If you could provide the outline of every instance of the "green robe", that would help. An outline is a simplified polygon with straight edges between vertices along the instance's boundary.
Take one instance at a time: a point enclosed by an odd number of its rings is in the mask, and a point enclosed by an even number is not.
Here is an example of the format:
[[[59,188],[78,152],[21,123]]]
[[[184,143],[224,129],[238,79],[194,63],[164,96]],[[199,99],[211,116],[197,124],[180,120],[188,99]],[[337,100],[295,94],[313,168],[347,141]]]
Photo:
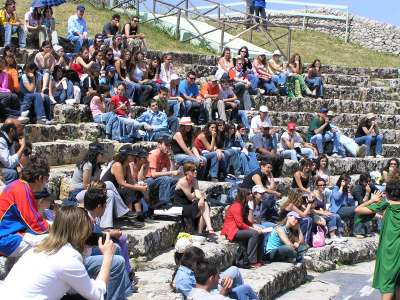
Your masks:
[[[400,204],[391,204],[387,201],[384,200],[367,206],[372,212],[376,213],[385,210],[378,248],[373,281],[372,286],[380,291],[382,294],[387,293],[394,293],[396,289],[396,283],[400,274]],[[372,220],[372,216],[363,216],[360,218],[364,221]]]

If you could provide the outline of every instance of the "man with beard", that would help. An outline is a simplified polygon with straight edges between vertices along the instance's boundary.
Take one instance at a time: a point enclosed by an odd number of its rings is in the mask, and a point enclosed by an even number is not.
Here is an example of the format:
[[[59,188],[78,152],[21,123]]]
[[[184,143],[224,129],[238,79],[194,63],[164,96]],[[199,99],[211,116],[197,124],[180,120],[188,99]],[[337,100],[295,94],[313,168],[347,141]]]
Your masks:
[[[22,156],[24,152],[26,145],[25,139],[23,135],[23,127],[21,123],[18,119],[12,118],[7,118],[0,130],[0,166],[3,178],[6,185],[10,183],[18,178],[17,167]],[[21,144],[17,152],[16,149],[16,143]]]

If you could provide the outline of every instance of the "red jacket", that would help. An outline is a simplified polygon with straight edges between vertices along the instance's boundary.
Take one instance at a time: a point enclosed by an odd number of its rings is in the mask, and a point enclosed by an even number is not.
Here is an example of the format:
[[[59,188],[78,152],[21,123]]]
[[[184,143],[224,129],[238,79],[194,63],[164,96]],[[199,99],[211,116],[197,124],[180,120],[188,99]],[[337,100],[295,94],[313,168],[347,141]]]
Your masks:
[[[222,227],[221,234],[224,235],[230,241],[232,241],[239,230],[246,230],[250,228],[250,227],[243,219],[243,208],[240,202],[239,201],[235,201],[228,209],[225,216],[223,228]]]

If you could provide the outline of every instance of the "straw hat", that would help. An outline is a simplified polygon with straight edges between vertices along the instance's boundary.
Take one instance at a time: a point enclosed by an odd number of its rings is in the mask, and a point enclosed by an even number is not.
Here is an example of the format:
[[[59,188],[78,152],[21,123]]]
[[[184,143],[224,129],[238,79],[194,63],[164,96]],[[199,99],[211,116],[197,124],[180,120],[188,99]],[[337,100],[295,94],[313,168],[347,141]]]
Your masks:
[[[367,119],[370,120],[376,118],[376,115],[373,113],[368,113],[366,116]]]
[[[192,122],[190,117],[182,117],[179,121],[179,125],[182,125],[191,126],[195,124]]]

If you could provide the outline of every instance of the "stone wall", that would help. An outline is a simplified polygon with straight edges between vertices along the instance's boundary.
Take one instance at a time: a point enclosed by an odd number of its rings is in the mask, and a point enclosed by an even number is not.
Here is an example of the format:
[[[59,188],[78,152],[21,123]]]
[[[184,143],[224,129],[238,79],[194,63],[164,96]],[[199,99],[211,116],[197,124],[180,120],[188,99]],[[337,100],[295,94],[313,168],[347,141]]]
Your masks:
[[[379,52],[391,53],[396,55],[400,55],[400,27],[395,26],[372,20],[360,16],[350,15],[349,18],[350,29],[349,34],[349,41]],[[310,18],[306,18],[306,29],[314,30],[344,39],[346,32],[346,25],[345,21]],[[269,17],[269,21],[278,25],[288,25],[299,28],[302,28],[303,24],[303,17],[287,16],[275,14],[271,14]],[[330,9],[315,9],[306,11],[321,14],[325,14],[345,16],[345,13]]]

